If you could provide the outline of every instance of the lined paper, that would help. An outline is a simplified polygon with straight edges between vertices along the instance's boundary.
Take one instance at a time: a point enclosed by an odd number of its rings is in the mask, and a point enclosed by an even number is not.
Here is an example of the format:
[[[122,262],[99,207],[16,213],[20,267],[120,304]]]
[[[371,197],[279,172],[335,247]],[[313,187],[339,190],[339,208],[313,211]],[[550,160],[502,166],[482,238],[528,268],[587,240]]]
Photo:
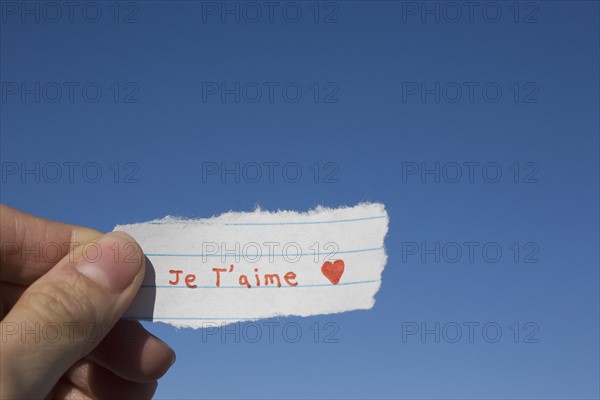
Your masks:
[[[281,316],[308,316],[370,309],[381,284],[381,277],[387,258],[384,246],[384,239],[388,229],[388,216],[382,203],[362,203],[352,207],[330,208],[318,207],[308,212],[280,211],[228,212],[216,217],[201,219],[184,219],[172,217],[141,223],[115,226],[115,230],[127,232],[138,241],[150,261],[142,287],[126,314],[126,318],[165,322],[178,327],[214,327],[216,322],[223,324]]]

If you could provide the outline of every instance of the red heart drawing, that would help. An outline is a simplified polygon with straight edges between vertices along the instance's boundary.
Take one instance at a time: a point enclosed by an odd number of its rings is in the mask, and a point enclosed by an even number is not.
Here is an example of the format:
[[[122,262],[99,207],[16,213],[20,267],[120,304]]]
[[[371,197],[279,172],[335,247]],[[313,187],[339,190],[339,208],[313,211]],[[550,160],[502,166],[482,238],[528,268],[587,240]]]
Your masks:
[[[345,266],[344,261],[340,259],[333,262],[327,261],[323,264],[321,270],[323,274],[329,281],[335,285],[338,284],[344,271]]]

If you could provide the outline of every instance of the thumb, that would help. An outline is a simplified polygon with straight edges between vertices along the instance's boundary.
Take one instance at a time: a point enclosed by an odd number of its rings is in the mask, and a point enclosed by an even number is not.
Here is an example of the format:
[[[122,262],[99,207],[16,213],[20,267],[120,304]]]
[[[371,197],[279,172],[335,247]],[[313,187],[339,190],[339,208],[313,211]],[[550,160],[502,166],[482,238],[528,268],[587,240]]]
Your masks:
[[[36,397],[49,392],[62,375],[77,361],[89,353],[106,335],[126,310],[138,291],[144,276],[144,257],[141,249],[135,240],[125,233],[113,232],[101,237],[97,240],[77,248],[66,256],[54,267],[28,288],[2,322],[0,350],[1,398],[19,397],[24,398]]]

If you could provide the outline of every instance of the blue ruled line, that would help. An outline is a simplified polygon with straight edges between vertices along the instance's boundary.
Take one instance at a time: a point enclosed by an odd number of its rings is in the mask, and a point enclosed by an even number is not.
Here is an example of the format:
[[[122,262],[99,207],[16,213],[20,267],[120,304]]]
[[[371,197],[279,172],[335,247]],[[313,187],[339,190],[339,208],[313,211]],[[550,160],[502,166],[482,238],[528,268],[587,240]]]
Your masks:
[[[283,286],[279,287],[275,285],[273,286],[252,286],[252,288],[248,288],[245,286],[222,286],[218,287],[214,286],[197,286],[197,289],[271,289],[294,288],[324,287],[332,287],[349,285],[366,284],[380,282],[380,280],[367,280],[363,281],[348,282],[335,284],[317,284],[290,286]],[[173,289],[191,289],[186,286],[162,285],[142,285],[141,288],[150,288]]]
[[[148,316],[144,317],[138,316],[126,317],[123,319],[134,320],[151,320],[155,321],[162,320],[222,320],[256,320],[264,317],[184,317],[166,317]],[[330,286],[328,287],[338,286],[362,284],[374,283],[381,282],[381,280],[369,280],[365,281],[361,281],[333,284],[321,284],[297,286],[291,288],[314,287],[319,287]],[[219,289],[223,288],[242,289],[248,289],[246,286],[222,286],[218,288],[214,286],[198,286],[198,288]],[[179,288],[188,289],[184,286],[146,286],[142,285],[142,288]],[[279,288],[283,288],[285,287],[269,286],[263,286],[259,287],[254,287],[251,289],[258,288],[267,288],[272,289]],[[285,286],[289,288],[291,286]]]
[[[248,254],[236,254],[232,253],[220,254],[183,254],[161,253],[147,253],[146,256],[151,257],[224,257],[258,257],[258,255]],[[290,256],[291,255],[277,254],[270,254],[267,256],[279,257],[283,257],[283,256],[292,258],[297,257],[325,255],[332,255],[354,253],[374,251],[383,250],[385,247],[379,247],[375,248],[371,248],[352,250],[332,252],[306,253],[302,253]]]

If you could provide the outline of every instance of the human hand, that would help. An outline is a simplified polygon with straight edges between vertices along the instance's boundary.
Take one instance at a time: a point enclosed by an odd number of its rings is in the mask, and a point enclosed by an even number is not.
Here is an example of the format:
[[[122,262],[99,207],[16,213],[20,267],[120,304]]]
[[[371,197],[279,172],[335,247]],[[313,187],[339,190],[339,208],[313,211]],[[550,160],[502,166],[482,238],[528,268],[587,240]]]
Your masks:
[[[117,398],[150,398],[156,389],[158,380],[175,361],[175,353],[168,346],[145,330],[138,321],[119,320],[134,298],[143,280],[145,268],[145,257],[139,245],[128,234],[115,232],[106,234],[87,228],[64,224],[32,216],[0,204],[0,317],[1,321],[0,354],[0,399],[49,397],[62,399]]]

